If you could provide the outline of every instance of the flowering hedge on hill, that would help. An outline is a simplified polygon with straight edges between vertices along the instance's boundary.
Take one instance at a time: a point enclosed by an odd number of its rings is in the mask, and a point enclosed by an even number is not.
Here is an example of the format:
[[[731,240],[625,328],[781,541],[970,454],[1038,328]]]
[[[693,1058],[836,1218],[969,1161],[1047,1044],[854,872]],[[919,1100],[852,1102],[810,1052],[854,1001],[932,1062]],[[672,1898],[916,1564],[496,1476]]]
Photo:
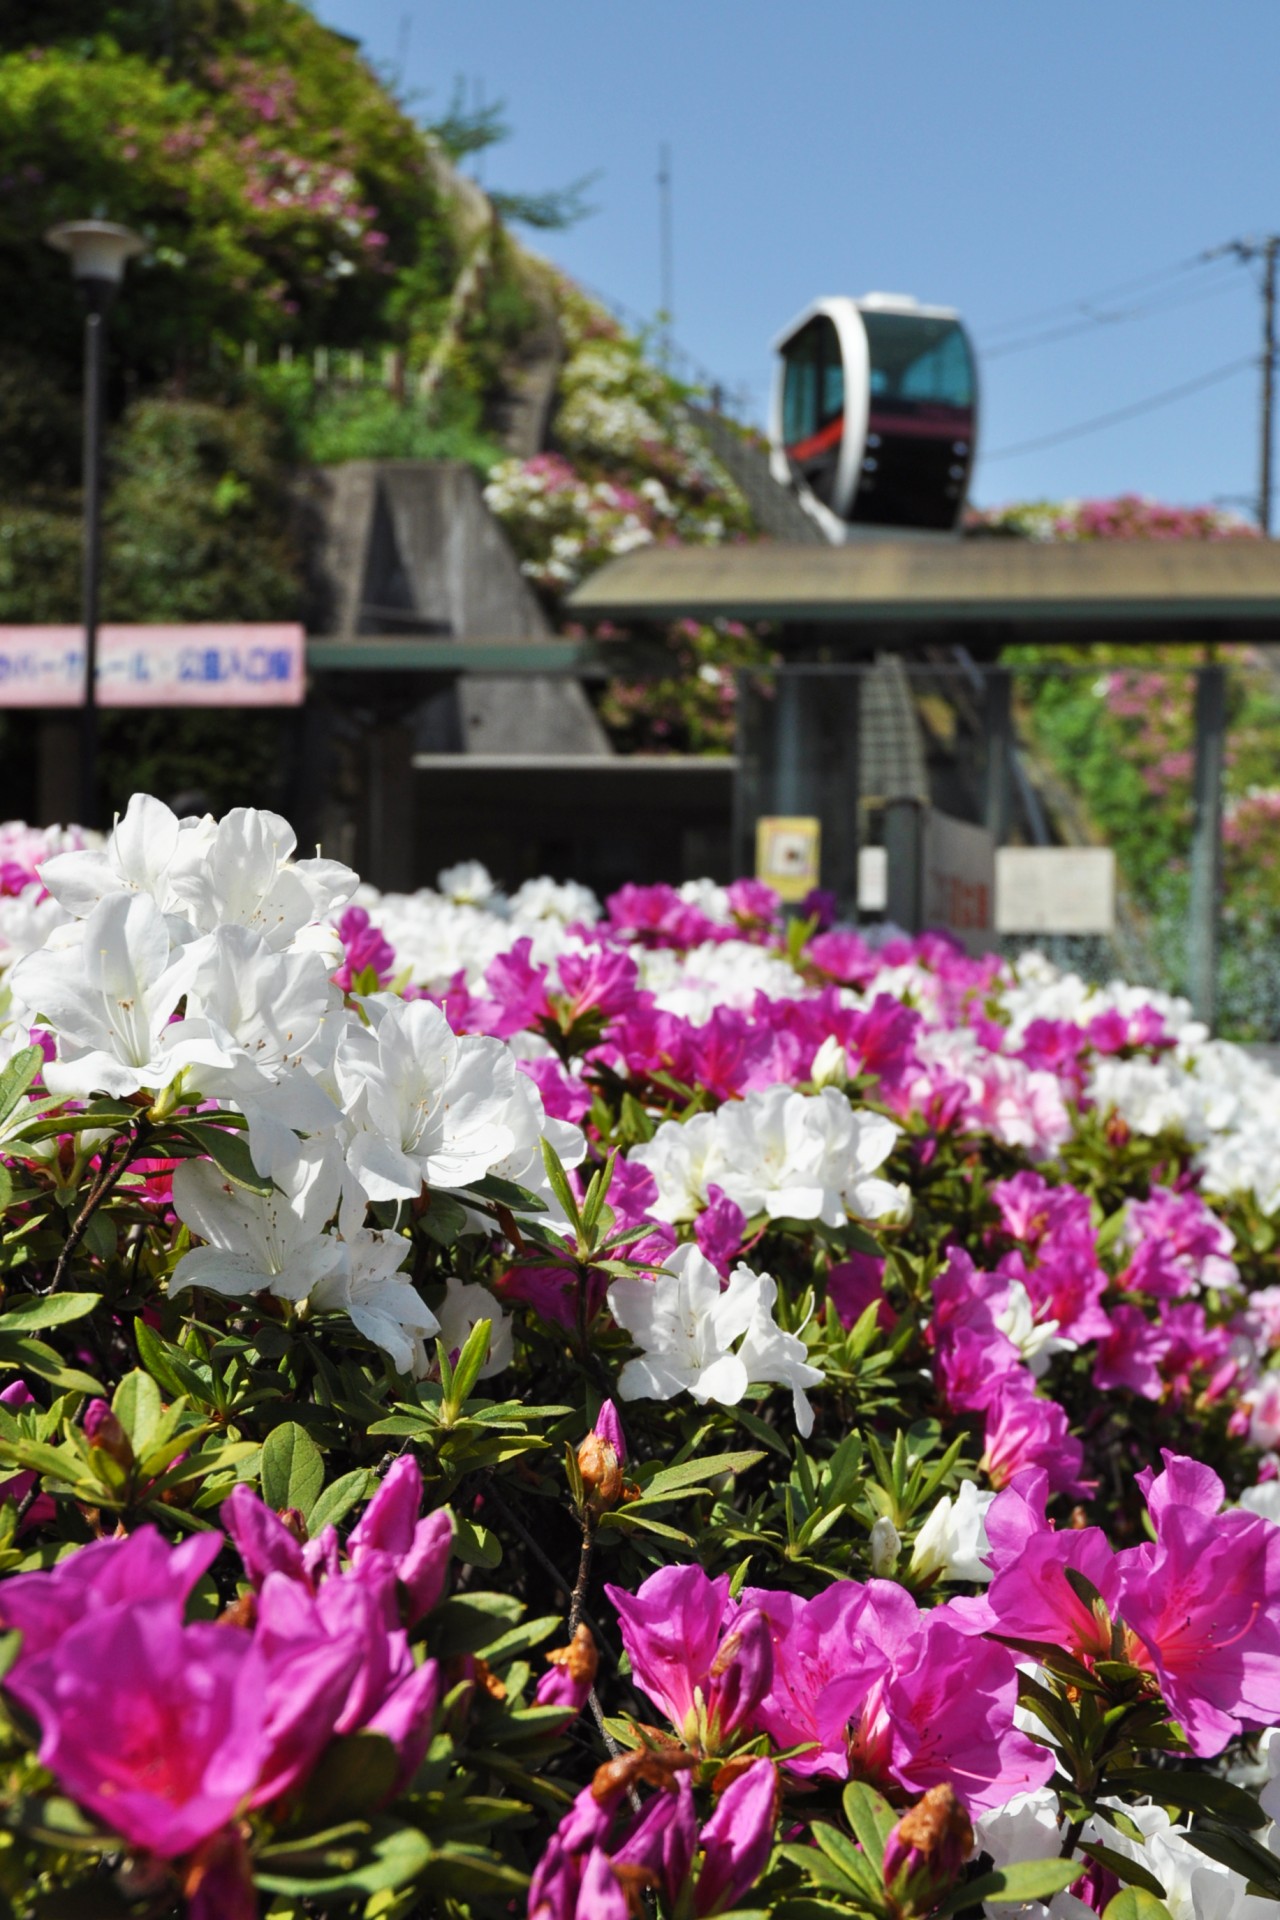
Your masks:
[[[0,832],[0,939],[4,965],[0,1459],[0,1895],[15,1916],[498,1916],[922,1920],[925,1915],[1265,1916],[1280,1898],[1280,1288],[1275,1279],[1280,1081],[1194,1025],[1182,1004],[917,941],[790,921],[760,885],[624,888],[602,907],[584,888],[540,879],[502,899],[478,866],[442,873],[438,891],[381,897],[334,861],[296,858],[287,823],[268,812],[183,820],[139,795],[103,845],[77,833]]]

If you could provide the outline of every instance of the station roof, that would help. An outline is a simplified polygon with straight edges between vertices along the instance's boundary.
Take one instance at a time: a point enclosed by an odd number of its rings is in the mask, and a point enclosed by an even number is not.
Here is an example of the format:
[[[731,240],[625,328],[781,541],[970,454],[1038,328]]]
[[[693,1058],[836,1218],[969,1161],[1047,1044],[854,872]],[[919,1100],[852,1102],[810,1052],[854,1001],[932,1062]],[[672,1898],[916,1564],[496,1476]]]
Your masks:
[[[890,644],[961,628],[1020,643],[1126,639],[1280,640],[1280,541],[1045,542],[981,537],[966,540],[875,540],[830,547],[772,542],[717,547],[643,548],[611,562],[589,577],[569,598],[568,609],[575,618],[658,623],[680,618],[766,620],[789,626],[873,629]]]

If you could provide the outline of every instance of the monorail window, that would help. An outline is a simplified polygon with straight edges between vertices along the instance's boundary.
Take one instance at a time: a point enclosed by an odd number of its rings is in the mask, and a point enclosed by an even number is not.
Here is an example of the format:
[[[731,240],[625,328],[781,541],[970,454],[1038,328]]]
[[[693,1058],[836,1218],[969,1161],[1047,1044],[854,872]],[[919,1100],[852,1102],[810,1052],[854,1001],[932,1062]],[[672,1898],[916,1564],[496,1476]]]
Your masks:
[[[911,404],[942,405],[959,409],[971,409],[974,403],[973,365],[963,331],[956,321],[862,309],[862,317],[868,338],[870,362],[870,389],[873,400]]]
[[[844,375],[836,328],[829,318],[821,314],[806,326],[787,347],[783,400],[783,439],[788,446],[801,442],[842,413],[844,402]]]

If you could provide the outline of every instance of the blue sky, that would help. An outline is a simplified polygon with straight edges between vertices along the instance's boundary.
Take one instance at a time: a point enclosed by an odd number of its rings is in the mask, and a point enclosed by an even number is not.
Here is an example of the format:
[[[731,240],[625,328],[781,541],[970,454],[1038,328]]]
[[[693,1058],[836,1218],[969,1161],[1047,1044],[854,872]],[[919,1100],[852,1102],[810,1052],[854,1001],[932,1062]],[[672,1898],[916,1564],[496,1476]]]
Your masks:
[[[600,170],[590,197],[599,211],[571,232],[530,239],[582,282],[647,317],[661,305],[657,157],[664,140],[673,154],[675,337],[694,359],[763,410],[773,334],[815,295],[885,289],[959,307],[978,342],[982,374],[982,450],[973,491],[979,503],[1136,490],[1186,504],[1257,493],[1261,305],[1254,271],[1229,262],[1183,267],[1208,247],[1280,229],[1280,9],[1273,0],[1074,0],[1070,8],[1001,0],[657,0],[625,6],[606,0],[312,0],[321,19],[360,38],[374,65],[396,71],[423,119],[442,114],[459,75],[474,97],[505,100],[513,137],[483,157],[485,185],[536,191]],[[1252,356],[1254,363],[1180,400],[1101,431],[1011,458],[997,452],[1148,399]],[[1132,319],[1085,325],[1079,310],[1015,332],[1007,324],[1139,280],[1092,312],[1150,308]],[[996,353],[1016,340],[1079,322],[1084,330],[1025,350]]]

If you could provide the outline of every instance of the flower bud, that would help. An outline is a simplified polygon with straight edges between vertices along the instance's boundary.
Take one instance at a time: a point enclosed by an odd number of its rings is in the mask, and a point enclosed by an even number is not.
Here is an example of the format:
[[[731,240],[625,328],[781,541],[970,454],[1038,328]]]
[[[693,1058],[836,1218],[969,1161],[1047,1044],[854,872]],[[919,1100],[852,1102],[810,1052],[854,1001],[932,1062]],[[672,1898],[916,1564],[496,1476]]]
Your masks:
[[[93,1399],[84,1412],[83,1426],[90,1448],[104,1453],[126,1472],[134,1465],[134,1454],[129,1437],[120,1421],[105,1400]]]
[[[850,1077],[848,1055],[835,1035],[831,1034],[826,1037],[817,1050],[812,1064],[810,1077],[817,1088],[828,1087],[843,1088],[848,1085]]]
[[[710,1751],[718,1751],[727,1741],[748,1730],[759,1704],[772,1685],[774,1664],[772,1639],[766,1615],[755,1609],[745,1610],[722,1640],[709,1670],[707,1696],[707,1732]]]
[[[878,1578],[887,1578],[892,1575],[897,1564],[902,1544],[900,1536],[892,1521],[886,1515],[876,1520],[870,1531],[870,1554],[872,1575]]]
[[[586,1703],[597,1674],[598,1656],[593,1636],[585,1624],[580,1623],[568,1645],[552,1650],[545,1655],[550,1669],[539,1681],[535,1697],[536,1704],[562,1706],[572,1715],[576,1715]]]
[[[941,1784],[928,1790],[917,1804],[904,1814],[887,1836],[883,1864],[883,1882],[894,1912],[904,1920],[929,1913],[957,1881],[972,1853],[975,1839],[969,1817],[949,1784]]]
[[[598,1510],[613,1508],[622,1499],[625,1484],[622,1467],[627,1455],[619,1417],[611,1401],[605,1401],[597,1415],[594,1426],[579,1447],[577,1454],[578,1468],[592,1505]]]

